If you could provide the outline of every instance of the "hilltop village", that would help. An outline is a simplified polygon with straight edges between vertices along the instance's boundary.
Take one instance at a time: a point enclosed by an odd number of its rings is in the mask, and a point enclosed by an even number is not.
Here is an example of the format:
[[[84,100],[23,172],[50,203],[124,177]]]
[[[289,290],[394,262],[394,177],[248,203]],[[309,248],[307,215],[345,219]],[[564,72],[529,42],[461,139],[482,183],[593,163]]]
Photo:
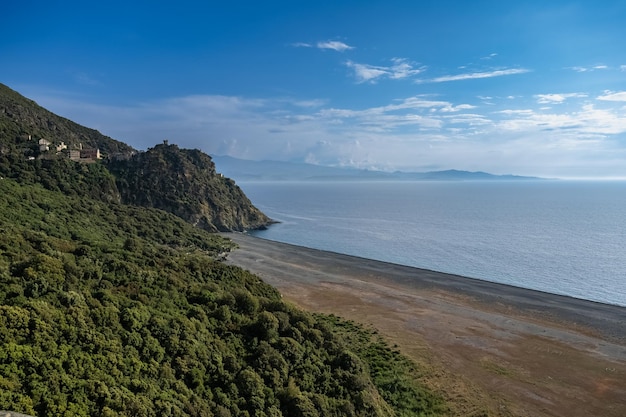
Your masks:
[[[44,138],[37,139],[29,135],[23,137],[25,146],[21,150],[28,160],[42,159],[65,158],[82,163],[92,163],[104,158],[99,148],[91,148],[83,147],[82,142],[75,145],[68,146],[64,141],[50,141]],[[109,160],[126,160],[133,156],[136,152],[112,153],[111,155],[105,155]]]

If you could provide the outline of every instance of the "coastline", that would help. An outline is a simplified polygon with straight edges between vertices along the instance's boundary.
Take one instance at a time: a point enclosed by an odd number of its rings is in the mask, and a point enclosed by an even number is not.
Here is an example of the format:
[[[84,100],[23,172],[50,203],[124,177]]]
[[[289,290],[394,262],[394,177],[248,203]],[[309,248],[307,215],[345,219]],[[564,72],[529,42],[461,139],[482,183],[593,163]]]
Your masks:
[[[488,415],[626,415],[626,308],[464,277],[271,241],[239,233],[223,234],[240,246],[229,254],[226,262],[251,271],[279,290],[287,300],[311,311],[335,314],[376,328],[405,354],[430,371],[424,382],[446,394],[457,416],[478,409],[488,410]]]

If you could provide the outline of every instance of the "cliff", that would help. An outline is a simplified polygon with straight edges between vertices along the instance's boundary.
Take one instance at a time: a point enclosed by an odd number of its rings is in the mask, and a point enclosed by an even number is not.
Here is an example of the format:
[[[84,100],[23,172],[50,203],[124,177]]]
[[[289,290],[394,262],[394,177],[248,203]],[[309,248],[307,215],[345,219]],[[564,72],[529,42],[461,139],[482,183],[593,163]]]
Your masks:
[[[240,231],[265,227],[272,221],[253,205],[234,181],[218,173],[210,156],[198,150],[181,149],[177,146],[163,143],[136,155],[127,160],[113,161],[107,165],[112,173],[117,177],[117,183],[123,202],[140,206],[158,208],[172,213],[197,226],[209,231]]]

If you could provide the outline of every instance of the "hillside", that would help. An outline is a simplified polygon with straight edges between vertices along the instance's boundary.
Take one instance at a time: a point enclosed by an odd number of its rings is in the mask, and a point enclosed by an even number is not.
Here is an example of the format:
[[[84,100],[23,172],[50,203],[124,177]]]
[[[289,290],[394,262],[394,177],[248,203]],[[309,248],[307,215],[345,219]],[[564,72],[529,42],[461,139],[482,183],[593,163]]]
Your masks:
[[[37,416],[273,416],[441,416],[446,410],[441,399],[417,383],[419,371],[410,361],[392,349],[376,333],[332,316],[310,314],[284,302],[278,292],[253,274],[222,262],[234,243],[208,231],[261,226],[267,219],[253,207],[234,182],[217,173],[210,157],[197,150],[185,150],[165,143],[140,153],[95,132],[90,146],[128,152],[122,158],[74,160],[39,146],[32,134],[45,136],[53,147],[60,138],[45,120],[73,129],[75,125],[4,89],[0,93],[0,238],[0,409]],[[81,127],[73,135],[81,138]]]
[[[62,142],[70,148],[77,147],[81,145],[86,148],[99,148],[102,153],[107,156],[119,153],[131,153],[135,151],[131,146],[106,136],[95,130],[80,125],[65,118],[58,116],[43,108],[33,101],[22,96],[5,85],[0,83],[0,144],[3,153],[13,150],[32,148],[32,152],[26,155],[34,155],[38,139],[45,139],[58,145]]]
[[[116,204],[109,205],[87,198],[71,198],[35,185],[21,185],[9,179],[0,180],[0,384],[0,408],[42,416],[230,416],[357,415],[387,416],[434,410],[437,400],[411,383],[412,366],[372,334],[332,318],[308,314],[282,302],[278,292],[253,275],[215,260],[232,246],[229,241],[200,230],[163,211]],[[401,376],[395,383],[404,390],[400,396],[389,391],[384,384],[391,371]],[[368,370],[386,365],[376,380]],[[348,336],[360,340],[359,344],[345,342]]]
[[[14,179],[23,184],[41,184],[50,190],[63,192],[68,195],[88,195],[102,200],[162,209],[177,215],[189,222],[208,231],[240,231],[265,227],[272,221],[256,208],[233,181],[217,173],[210,157],[198,150],[183,150],[174,145],[158,145],[145,152],[139,152],[129,146],[52,113],[0,83],[0,176]],[[100,157],[95,153],[88,150],[100,150]]]

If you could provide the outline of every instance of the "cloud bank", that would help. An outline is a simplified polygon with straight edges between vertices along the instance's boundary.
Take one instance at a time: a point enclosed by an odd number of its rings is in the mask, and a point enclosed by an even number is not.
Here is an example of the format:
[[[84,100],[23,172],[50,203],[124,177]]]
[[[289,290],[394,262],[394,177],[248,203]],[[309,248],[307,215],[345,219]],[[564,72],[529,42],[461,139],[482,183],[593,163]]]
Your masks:
[[[620,102],[622,101],[626,101],[626,92],[604,92],[606,93],[598,97],[598,100],[609,101],[616,101]]]
[[[324,100],[298,100],[287,98],[256,98],[210,95],[196,95],[139,103],[132,106],[105,106],[51,97],[35,97],[42,104],[65,116],[143,149],[167,139],[184,147],[199,148],[210,154],[224,154],[246,159],[268,159],[312,162],[325,165],[350,166],[372,169],[415,171],[434,169],[459,169],[546,176],[616,176],[623,174],[626,161],[625,135],[626,131],[626,92],[606,92],[596,96],[584,93],[548,93],[525,97],[491,98],[490,104],[484,104],[484,97],[476,97],[474,102],[457,102],[420,95],[398,98],[380,106],[357,108],[334,107]],[[561,104],[566,101],[571,104],[564,109],[537,107],[542,104]]]

